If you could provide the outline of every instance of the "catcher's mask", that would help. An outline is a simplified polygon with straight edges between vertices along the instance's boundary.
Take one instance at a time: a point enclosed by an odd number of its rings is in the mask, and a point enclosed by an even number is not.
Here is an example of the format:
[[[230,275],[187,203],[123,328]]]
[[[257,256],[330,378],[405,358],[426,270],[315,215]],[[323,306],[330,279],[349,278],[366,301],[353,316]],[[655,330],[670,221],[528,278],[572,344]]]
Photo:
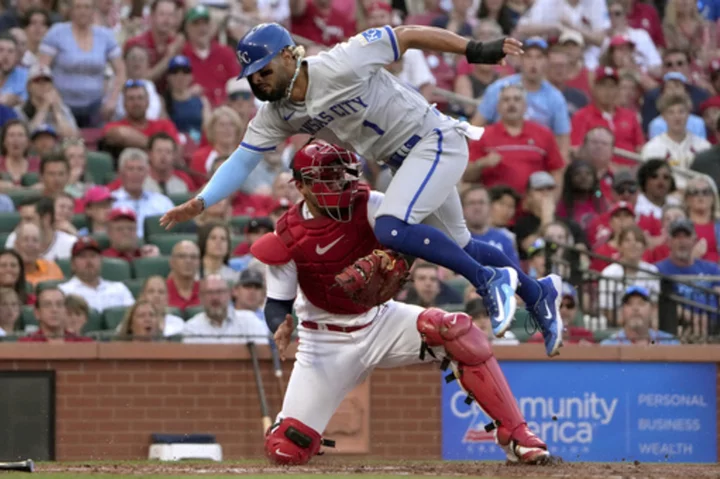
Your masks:
[[[350,221],[355,197],[357,193],[361,168],[359,162],[353,153],[332,144],[312,142],[306,145],[295,154],[292,166],[294,179],[308,188],[311,192],[317,205],[329,217],[336,221],[345,222]]]

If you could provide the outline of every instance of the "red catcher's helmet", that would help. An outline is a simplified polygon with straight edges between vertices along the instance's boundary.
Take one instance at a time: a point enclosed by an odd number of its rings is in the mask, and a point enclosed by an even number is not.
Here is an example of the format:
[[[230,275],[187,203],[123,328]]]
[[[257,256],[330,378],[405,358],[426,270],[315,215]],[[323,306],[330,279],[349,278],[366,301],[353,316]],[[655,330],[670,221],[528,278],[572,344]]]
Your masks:
[[[352,216],[352,208],[358,189],[359,178],[361,169],[360,164],[355,155],[349,151],[331,144],[313,142],[306,145],[295,154],[292,165],[294,179],[310,189],[319,207],[331,218],[337,221],[349,221]]]

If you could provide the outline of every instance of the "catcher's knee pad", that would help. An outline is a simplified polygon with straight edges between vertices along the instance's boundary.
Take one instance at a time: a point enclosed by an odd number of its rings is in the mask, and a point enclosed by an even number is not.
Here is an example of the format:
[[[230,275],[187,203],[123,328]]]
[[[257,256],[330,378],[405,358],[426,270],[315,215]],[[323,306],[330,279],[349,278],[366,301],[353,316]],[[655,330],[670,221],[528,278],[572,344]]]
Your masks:
[[[466,313],[449,313],[436,308],[431,308],[420,314],[417,321],[417,327],[428,347],[444,347],[448,357],[457,363],[457,378],[462,386],[494,422],[499,422],[511,433],[526,423],[521,413],[502,371],[492,352],[491,346],[486,334],[475,325]]]
[[[317,455],[320,449],[322,440],[320,434],[308,426],[293,418],[284,418],[270,429],[266,435],[265,446],[266,457],[272,462],[279,465],[300,465],[307,464],[313,456]]]
[[[463,365],[474,365],[483,363],[493,356],[490,344],[486,336],[473,322],[469,315],[462,313],[449,313],[437,308],[429,308],[419,315],[417,321],[417,328],[427,345],[431,347],[443,347],[452,359]]]

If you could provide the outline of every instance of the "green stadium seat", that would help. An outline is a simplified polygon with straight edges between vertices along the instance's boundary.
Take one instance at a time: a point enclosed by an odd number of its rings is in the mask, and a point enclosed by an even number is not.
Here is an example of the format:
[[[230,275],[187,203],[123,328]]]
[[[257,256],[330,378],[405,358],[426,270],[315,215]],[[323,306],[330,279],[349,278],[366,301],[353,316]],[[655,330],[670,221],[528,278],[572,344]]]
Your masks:
[[[159,235],[154,235],[150,237],[148,243],[157,245],[161,254],[169,256],[175,244],[181,241],[186,240],[192,241],[194,244],[197,240],[197,235],[191,234],[161,234]]]
[[[233,216],[230,220],[230,225],[232,229],[236,231],[236,233],[244,234],[247,223],[251,220],[251,216]]]
[[[4,213],[0,213],[0,232],[5,232],[9,233],[13,231],[20,221],[20,217],[19,213],[15,212],[8,212]]]
[[[470,284],[468,280],[463,277],[456,277],[445,281],[446,284],[459,293],[461,297],[465,298],[465,290],[469,284]]]
[[[88,227],[89,223],[88,218],[85,214],[74,214],[71,221],[74,227],[79,230]]]
[[[111,183],[117,178],[117,174],[114,172],[107,172],[104,177],[104,181],[106,185]]]
[[[36,318],[34,314],[34,306],[23,305],[21,310],[21,314],[19,320],[19,325],[15,325],[19,330],[26,331],[28,327],[33,328],[39,327],[39,323]]]
[[[104,328],[102,329],[115,331],[118,325],[121,323],[128,308],[126,307],[112,307],[104,310],[103,314],[103,318]]]
[[[205,309],[201,306],[192,306],[194,307],[189,307],[184,310],[184,318],[186,321],[190,319],[197,314],[202,313]]]
[[[139,279],[132,279],[124,281],[125,284],[129,289],[133,295],[136,300],[139,296],[142,289],[143,284],[145,280],[141,278]]]
[[[82,334],[86,334],[98,331],[102,331],[104,327],[104,323],[102,314],[95,310],[91,308],[87,323],[83,326],[82,330]]]
[[[159,222],[161,215],[154,215],[145,217],[144,222],[144,234],[146,239],[154,235],[165,234],[170,234],[165,228],[161,226]]]
[[[114,281],[126,281],[132,278],[130,263],[125,260],[116,258],[110,258],[102,257],[101,275],[103,279]]]
[[[0,234],[0,248],[4,248],[8,238],[10,236],[11,232],[3,232],[1,233]]]
[[[108,153],[96,151],[89,151],[87,154],[87,170],[96,183],[108,184],[108,174],[112,174],[114,169],[113,160],[112,156]]]
[[[56,287],[60,284],[64,283],[68,280],[67,279],[64,279],[60,280],[48,280],[40,282],[36,285],[36,292],[40,292],[47,288],[52,288]]]
[[[41,193],[39,190],[23,189],[14,189],[7,192],[8,195],[12,200],[16,208],[24,201],[28,199],[35,199],[41,197]]]
[[[170,199],[176,206],[181,204],[187,201],[194,196],[192,193],[180,193],[178,194],[171,194],[167,195]]]
[[[60,268],[65,278],[69,279],[73,276],[71,269],[71,261],[68,257],[64,259],[56,259],[55,261],[56,263]]]
[[[34,294],[35,290],[35,289],[34,285],[29,282],[26,282],[25,285],[25,290],[27,294]]]
[[[25,174],[24,174],[21,179],[21,185],[25,187],[29,187],[34,185],[38,183],[40,179],[39,173],[35,172],[30,172]]]
[[[159,275],[163,277],[167,277],[170,271],[169,257],[165,256],[157,256],[159,257],[137,258],[133,262],[134,277],[143,280],[154,275]]]
[[[98,243],[99,247],[103,250],[109,248],[110,244],[110,241],[106,233],[96,233],[91,235]]]

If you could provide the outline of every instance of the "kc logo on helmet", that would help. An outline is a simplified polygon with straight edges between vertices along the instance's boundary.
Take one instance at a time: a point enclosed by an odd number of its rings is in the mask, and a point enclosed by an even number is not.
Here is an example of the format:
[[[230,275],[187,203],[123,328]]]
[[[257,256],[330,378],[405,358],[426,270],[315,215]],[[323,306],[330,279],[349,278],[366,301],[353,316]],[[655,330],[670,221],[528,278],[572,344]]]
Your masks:
[[[239,60],[242,64],[249,64],[251,60],[250,59],[248,52],[244,51],[237,51],[236,53]]]

